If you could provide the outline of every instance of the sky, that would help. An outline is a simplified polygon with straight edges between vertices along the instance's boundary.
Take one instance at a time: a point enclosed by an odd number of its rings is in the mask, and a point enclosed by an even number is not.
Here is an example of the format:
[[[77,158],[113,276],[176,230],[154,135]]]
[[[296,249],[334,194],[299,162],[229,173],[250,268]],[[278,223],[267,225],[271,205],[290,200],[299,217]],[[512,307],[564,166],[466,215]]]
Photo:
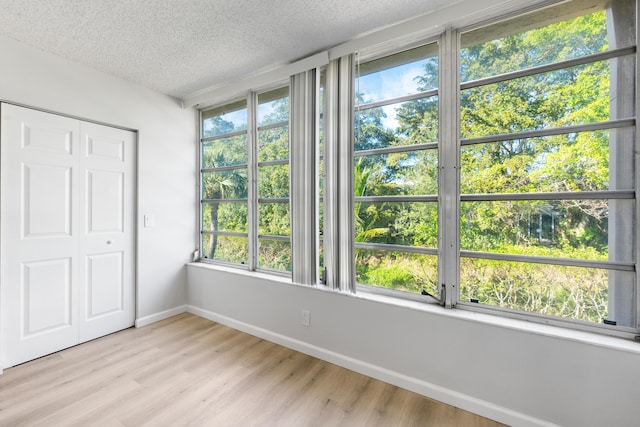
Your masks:
[[[419,92],[416,77],[424,74],[424,60],[421,60],[389,69],[365,75],[356,79],[355,86],[356,93],[361,93],[365,102],[374,102],[394,98]],[[398,124],[396,117],[395,111],[399,104],[395,104],[382,107],[387,117],[382,120],[383,124],[389,128],[395,129]]]
[[[358,77],[355,82],[355,91],[362,94],[365,102],[374,102],[394,98],[419,92],[416,77],[424,74],[424,59],[407,64]],[[224,114],[222,118],[233,123],[235,129],[246,129],[247,123],[247,109],[242,109]],[[387,116],[382,121],[387,128],[395,129],[398,124],[395,111],[399,104],[393,104],[381,107]],[[261,123],[268,114],[275,110],[275,102],[260,104],[258,111],[258,122]]]

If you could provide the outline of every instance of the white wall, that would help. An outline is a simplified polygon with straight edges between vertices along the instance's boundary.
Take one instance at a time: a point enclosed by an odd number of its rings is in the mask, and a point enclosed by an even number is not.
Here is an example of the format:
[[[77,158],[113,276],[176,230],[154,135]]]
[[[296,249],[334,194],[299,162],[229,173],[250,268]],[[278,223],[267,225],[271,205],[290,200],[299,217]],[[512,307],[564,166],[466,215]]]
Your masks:
[[[491,316],[446,309],[430,305],[421,309],[389,304],[248,275],[190,264],[188,268],[188,302],[190,311],[248,332],[460,407],[512,425],[615,426],[640,425],[640,344],[612,338],[577,332],[573,333],[544,325],[531,325],[526,322],[500,319]],[[311,310],[311,325],[308,329],[300,324],[301,309]]]
[[[13,102],[51,111],[129,128],[139,131],[138,263],[138,281],[137,318],[141,319],[185,304],[186,273],[184,265],[195,248],[196,188],[196,148],[197,112],[192,109],[183,110],[176,100],[97,71],[43,52],[0,36],[0,100]],[[154,228],[143,228],[141,218],[144,213],[153,214],[155,221]]]

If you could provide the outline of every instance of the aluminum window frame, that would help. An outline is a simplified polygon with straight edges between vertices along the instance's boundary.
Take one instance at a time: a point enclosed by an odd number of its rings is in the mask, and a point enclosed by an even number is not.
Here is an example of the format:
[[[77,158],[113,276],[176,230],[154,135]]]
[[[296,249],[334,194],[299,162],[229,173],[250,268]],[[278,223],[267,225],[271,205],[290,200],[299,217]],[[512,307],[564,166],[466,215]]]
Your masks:
[[[258,126],[258,97],[263,94],[281,89],[288,88],[289,83],[285,81],[279,81],[258,90],[248,92],[244,97],[231,100],[223,103],[205,107],[199,110],[199,147],[197,159],[199,167],[198,198],[199,202],[198,217],[198,261],[216,265],[226,266],[251,271],[267,273],[273,275],[287,277],[291,277],[291,272],[273,269],[259,265],[259,240],[291,243],[291,236],[272,235],[259,233],[259,207],[261,203],[287,203],[291,207],[291,197],[271,198],[260,198],[258,192],[258,169],[262,167],[289,165],[290,158],[265,161],[258,161],[258,136],[260,131],[281,128],[287,128],[287,139],[290,139],[289,131],[290,121],[286,120]],[[247,203],[247,232],[217,231],[204,230],[202,226],[203,222],[203,206],[214,203]],[[247,159],[246,163],[216,167],[203,167],[203,143],[234,137],[246,134],[247,152]],[[235,171],[244,169],[247,173],[247,197],[237,198],[204,198],[203,174],[213,172]],[[246,129],[213,136],[203,136],[203,113],[211,110],[222,109],[227,106],[231,107],[243,104],[247,111],[247,125]],[[224,260],[210,259],[203,257],[202,238],[207,235],[214,236],[234,237],[247,238],[247,263],[237,263]]]
[[[252,257],[252,270],[287,277],[292,277],[292,271],[284,271],[260,265],[259,261],[260,241],[287,242],[291,248],[291,236],[263,234],[259,232],[260,220],[260,206],[266,204],[289,204],[289,222],[291,227],[291,212],[292,204],[290,183],[287,191],[288,197],[269,198],[260,196],[258,187],[259,183],[259,171],[261,167],[269,167],[286,165],[290,176],[290,146],[291,142],[290,129],[291,106],[290,101],[290,87],[289,82],[282,82],[257,91],[253,91],[248,95],[252,98],[253,118],[251,122],[252,126],[252,137],[254,141],[252,169],[253,175],[251,182],[254,189],[253,206],[255,227],[253,231],[254,239],[252,243],[253,252]],[[288,119],[263,125],[258,125],[258,109],[261,104],[259,96],[286,89],[289,104]],[[280,159],[264,161],[259,161],[259,144],[260,132],[279,128],[286,128],[288,142],[287,159]]]
[[[635,217],[640,216],[639,182],[640,156],[634,159],[634,189],[572,192],[461,194],[460,155],[462,147],[495,142],[594,131],[633,128],[635,153],[640,152],[640,131],[637,126],[640,91],[635,87],[635,109],[633,117],[614,118],[606,121],[468,138],[460,137],[460,98],[463,90],[587,64],[634,55],[636,83],[640,66],[637,46],[640,35],[638,20],[639,8],[636,4],[634,45],[473,80],[460,82],[461,35],[481,28],[511,23],[521,17],[564,3],[580,6],[589,3],[579,0],[573,2],[547,1],[468,26],[446,28],[437,35],[403,42],[404,38],[370,47],[354,53],[360,61],[372,61],[433,43],[438,45],[438,88],[357,105],[354,98],[355,74],[346,81],[345,76],[356,67],[351,54],[333,59],[324,72],[331,74],[330,84],[324,84],[324,111],[316,116],[314,125],[319,133],[321,119],[331,119],[324,123],[324,154],[316,150],[314,176],[309,178],[318,182],[318,163],[324,161],[324,195],[315,197],[319,207],[324,206],[324,236],[316,235],[316,246],[323,245],[325,274],[317,270],[314,282],[305,285],[320,286],[329,278],[324,288],[348,294],[366,292],[426,303],[440,302],[443,306],[578,330],[626,338],[635,338],[640,332],[640,280],[636,270],[640,262],[640,228],[636,217],[633,241],[635,255],[632,262],[600,261],[584,259],[558,258],[465,250],[460,249],[460,202],[539,200],[576,200],[597,199],[634,201]],[[636,325],[632,327],[607,325],[460,300],[460,258],[498,260],[634,272],[635,311]],[[290,85],[289,158],[258,162],[258,132],[287,125],[285,121],[257,126],[258,95],[289,85],[289,81],[279,81],[214,107],[218,108],[246,100],[247,129],[219,136],[203,137],[203,112],[212,108],[200,109],[198,163],[200,170],[198,189],[198,241],[202,243],[202,236],[212,233],[202,229],[202,206],[208,202],[247,203],[248,215],[247,233],[219,231],[220,236],[248,238],[249,261],[246,265],[216,260],[201,260],[205,262],[290,277],[293,273],[259,267],[258,262],[258,239],[293,242],[294,236],[275,236],[258,233],[259,203],[289,203],[290,213],[299,201],[293,200],[290,183],[289,198],[259,198],[257,185],[258,169],[265,166],[288,165],[291,181],[291,128],[292,107]],[[343,193],[354,185],[348,181],[348,171],[353,177],[354,161],[358,157],[422,151],[438,149],[438,194],[391,196],[357,196]],[[356,243],[353,231],[353,203],[391,202],[438,202],[438,248],[377,243]],[[358,111],[433,97],[438,96],[438,141],[355,151],[353,133],[348,121]],[[439,293],[435,297],[355,283],[355,249],[389,251],[437,256]],[[202,142],[241,135],[247,133],[247,164],[223,166],[218,168],[202,168]],[[246,169],[248,182],[248,197],[241,199],[202,199],[202,173]],[[351,152],[347,153],[344,141],[351,137]],[[321,214],[315,209],[316,229]],[[351,215],[346,214],[351,205]],[[316,253],[314,263],[320,258]]]
[[[198,222],[197,239],[197,256],[193,259],[202,262],[238,268],[250,271],[249,258],[246,263],[237,263],[224,260],[216,260],[207,258],[203,256],[203,237],[207,235],[211,236],[238,237],[247,239],[248,249],[248,253],[250,248],[249,243],[249,222],[247,222],[247,232],[211,231],[207,230],[203,230],[203,206],[213,203],[247,203],[248,210],[248,198],[230,198],[211,199],[203,197],[204,188],[203,183],[203,174],[209,172],[218,172],[236,170],[246,170],[249,174],[248,159],[246,163],[210,168],[203,168],[203,143],[244,135],[247,134],[247,156],[249,149],[249,128],[223,134],[205,137],[203,132],[204,114],[206,111],[242,105],[247,109],[247,116],[249,105],[245,98],[237,98],[219,105],[199,109],[198,120],[198,132],[199,138],[197,154],[198,175],[197,194],[198,201],[197,218]]]
[[[440,220],[438,254],[439,284],[447,291],[439,296],[446,307],[456,307],[511,318],[540,322],[574,329],[627,338],[634,338],[640,330],[640,287],[637,273],[634,284],[636,300],[635,316],[638,320],[636,327],[616,326],[494,306],[484,306],[460,300],[460,258],[469,258],[536,263],[562,266],[605,269],[609,271],[636,272],[640,258],[640,231],[636,220],[634,247],[636,255],[633,262],[599,261],[584,259],[558,258],[460,250],[460,202],[484,201],[550,200],[634,200],[635,215],[640,215],[640,202],[637,198],[640,160],[636,155],[634,189],[564,192],[477,194],[461,194],[460,171],[460,149],[465,146],[517,139],[550,136],[592,131],[634,128],[636,153],[638,152],[640,131],[636,125],[640,100],[639,89],[635,90],[636,115],[598,122],[469,138],[460,138],[460,97],[463,90],[587,64],[634,55],[636,67],[636,82],[640,63],[637,47],[640,31],[637,18],[639,11],[636,5],[636,41],[634,45],[470,81],[460,82],[459,56],[461,49],[460,37],[464,33],[510,20],[544,9],[541,5],[459,29],[449,28],[441,35],[439,64],[440,76],[440,88],[418,93],[360,104],[353,112],[437,95],[440,106],[439,142],[425,143],[421,149],[439,149],[439,194],[430,196],[386,196],[354,197],[354,202],[393,202],[448,201],[448,205],[439,204],[438,209]],[[373,243],[355,243],[355,248],[434,254],[435,249]],[[357,291],[379,293],[419,301],[423,300],[420,295],[357,283]],[[414,151],[419,147],[408,145],[368,150],[354,151],[353,157]],[[369,61],[433,42],[434,38],[406,46],[396,46],[393,50],[377,51],[375,56],[362,55]]]
[[[640,239],[639,222],[636,218],[633,243],[636,258],[631,262],[599,261],[579,259],[547,257],[460,250],[458,259],[465,258],[536,263],[574,267],[597,268],[609,271],[627,271],[636,273],[634,282],[635,306],[635,325],[631,327],[592,322],[496,306],[484,305],[469,301],[461,301],[459,295],[461,289],[457,289],[456,307],[472,311],[528,321],[535,321],[561,327],[625,338],[638,339],[640,330],[640,278],[636,268],[640,263],[639,245]],[[460,83],[457,90],[458,100],[463,90],[587,64],[635,55],[635,79],[637,83],[640,63],[637,46],[640,35],[639,20],[639,6],[636,1],[635,14],[635,44],[581,57]],[[637,126],[640,103],[640,91],[636,84],[634,88],[635,113],[633,117],[625,117],[599,122],[469,138],[460,138],[459,144],[460,148],[470,145],[506,141],[514,139],[561,135],[579,132],[628,128],[634,128],[634,153],[640,152],[640,131]],[[636,155],[634,165],[634,188],[627,190],[607,190],[583,192],[513,193],[485,194],[462,194],[458,185],[457,199],[461,201],[490,201],[499,200],[506,201],[529,200],[583,200],[587,199],[610,200],[635,200],[634,207],[635,217],[639,215],[640,201],[638,197],[640,177],[640,156]],[[528,14],[540,11],[545,8],[535,7],[459,29],[457,39],[460,46],[460,36],[465,33],[517,19]],[[585,14],[596,10],[587,8]],[[585,2],[575,2],[579,7]],[[559,22],[569,18],[561,18]],[[456,55],[460,55],[459,47]]]
[[[383,50],[375,48],[370,51],[364,50],[357,53],[356,71],[354,75],[354,87],[358,90],[355,81],[359,76],[360,64],[372,62],[416,49],[430,47],[435,51],[438,62],[439,83],[441,81],[442,65],[442,36],[440,35]],[[442,86],[407,95],[395,96],[381,100],[370,102],[357,103],[354,95],[353,115],[366,110],[413,101],[437,97],[439,106],[441,102]],[[355,135],[352,147],[353,158],[408,152],[425,152],[435,149],[440,163],[441,140],[422,143],[395,146],[364,150],[355,150]],[[438,289],[440,295],[419,294],[406,291],[381,287],[374,284],[364,284],[356,281],[355,292],[368,292],[426,303],[437,303],[444,305],[443,293]],[[354,252],[359,249],[436,256],[439,270],[441,265],[440,250],[436,248],[394,244],[363,242],[356,242],[354,237],[353,248]],[[405,202],[414,203],[436,203],[438,207],[438,217],[440,217],[440,194],[373,196],[356,196],[352,194],[353,203],[401,203]],[[440,118],[443,111],[438,111],[438,134],[441,135],[441,129]],[[411,62],[398,62],[392,68],[406,64]],[[352,174],[356,166],[352,165]],[[353,261],[355,272],[355,255]],[[440,234],[440,224],[438,229]]]

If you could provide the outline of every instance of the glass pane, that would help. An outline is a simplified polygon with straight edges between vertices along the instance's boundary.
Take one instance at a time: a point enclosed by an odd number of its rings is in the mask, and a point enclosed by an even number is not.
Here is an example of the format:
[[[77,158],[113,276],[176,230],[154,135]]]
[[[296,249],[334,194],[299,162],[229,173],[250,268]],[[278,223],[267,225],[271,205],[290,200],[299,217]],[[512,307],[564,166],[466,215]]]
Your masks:
[[[486,193],[595,191],[614,189],[610,183],[610,159],[613,149],[619,153],[627,152],[626,156],[617,156],[615,160],[616,172],[615,189],[633,189],[633,128],[607,131],[585,132],[536,138],[522,139],[464,146],[461,149],[461,193],[468,194]]]
[[[365,196],[412,195],[437,195],[438,189],[437,150],[429,150],[404,152],[370,156],[359,156],[355,158],[354,175],[354,192],[356,197]]]
[[[633,25],[633,18],[621,25],[629,34],[617,41],[607,33],[607,15],[604,10],[558,22],[565,14],[575,12],[567,10],[567,4],[562,6],[545,10],[494,26],[483,28],[461,35],[461,43],[464,48],[461,51],[461,81],[465,82],[491,76],[547,64],[559,62],[605,51],[611,48],[627,46],[634,43],[624,40],[634,33],[633,28],[626,28],[629,24]],[[538,24],[551,21],[556,23],[542,27]],[[623,32],[617,27],[616,31]]]
[[[202,204],[202,230],[207,231],[248,232],[247,222],[248,223],[247,202],[242,203],[208,203]]]
[[[280,271],[291,271],[291,247],[290,242],[276,241],[273,240],[259,239],[259,250],[258,248],[259,256],[259,267],[272,269]]]
[[[438,236],[438,214],[437,203],[421,202],[393,202],[366,202],[354,202],[355,242],[362,242],[392,244],[436,248]]]
[[[202,173],[203,199],[224,199],[247,198],[247,170],[243,168],[225,171],[205,172]]]
[[[262,235],[283,236],[290,236],[290,220],[289,203],[260,203],[258,208],[259,210],[259,225],[258,234]]]
[[[245,237],[234,237],[210,235],[206,234],[202,236],[202,258],[241,264],[246,264],[248,261],[248,239]]]
[[[258,131],[258,159],[260,162],[277,160],[287,160],[289,157],[289,142],[288,125],[284,126]]]
[[[289,167],[286,163],[282,165],[263,166],[258,168],[258,193],[260,198],[288,198],[289,194]]]
[[[373,108],[357,109],[354,114],[355,151],[376,149],[397,146],[403,146],[417,144],[438,142],[438,96],[429,97],[403,103],[392,104]]]
[[[438,288],[437,284],[438,278],[438,267],[437,256],[433,255],[415,254],[393,251],[384,251],[356,248],[355,258],[357,283],[420,294],[423,290],[434,296],[438,296]]]
[[[238,102],[202,112],[202,135],[204,138],[222,135],[247,129],[247,116],[246,99]]]
[[[605,318],[609,320],[610,291],[608,287],[609,275],[613,273],[607,270],[539,264],[461,258],[461,301],[476,300],[482,304],[573,319],[601,323]],[[633,283],[634,272],[614,272],[619,283]],[[618,314],[619,319],[632,317],[632,309],[627,312]],[[633,294],[633,286],[629,286],[626,291]]]
[[[276,123],[284,122],[288,122],[289,118],[289,91],[288,87],[278,89],[258,95],[258,127]]]
[[[483,251],[513,254],[542,256],[623,262],[634,262],[633,238],[634,200],[599,200],[461,202],[460,208],[461,234],[461,250]],[[611,223],[615,219],[621,223],[617,235],[610,231]]]
[[[610,65],[608,60],[589,64],[465,90],[461,92],[461,116],[460,123],[462,139],[573,125],[586,124],[620,118],[610,113]],[[632,105],[633,90],[626,89],[618,91],[619,102]]]
[[[438,44],[431,44],[358,65],[356,72],[357,76],[355,80],[356,104],[362,104],[384,100],[438,88]]]
[[[202,143],[202,168],[214,168],[228,166],[247,164],[247,134],[232,137],[207,141]]]

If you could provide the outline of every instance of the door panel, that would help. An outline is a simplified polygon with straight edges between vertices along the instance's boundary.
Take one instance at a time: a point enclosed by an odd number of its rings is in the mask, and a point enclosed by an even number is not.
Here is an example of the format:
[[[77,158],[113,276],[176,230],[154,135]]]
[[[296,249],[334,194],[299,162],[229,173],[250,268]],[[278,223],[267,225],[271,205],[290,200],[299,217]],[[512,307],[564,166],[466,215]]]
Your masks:
[[[28,338],[33,335],[71,326],[72,293],[71,272],[71,258],[23,263],[22,286],[23,309],[22,330],[22,339]]]
[[[124,173],[118,171],[114,172],[109,171],[87,170],[87,233],[90,234],[110,232],[123,233],[124,205],[124,182],[125,178]]]
[[[90,320],[97,317],[124,311],[125,306],[124,301],[124,275],[123,264],[124,252],[115,252],[89,256],[87,258],[87,297],[88,301],[87,310],[87,319]]]
[[[77,243],[80,227],[72,220],[79,209],[78,184],[73,176],[79,166],[78,151],[80,134],[78,121],[6,104],[1,105],[0,179],[1,183],[0,200],[0,311],[0,350],[3,366],[8,367],[77,344],[78,330],[78,309],[79,249]]]
[[[82,122],[81,127],[81,138],[84,149],[80,160],[85,176],[81,184],[83,205],[81,250],[85,257],[82,267],[85,280],[79,294],[85,307],[80,318],[80,340],[84,341],[131,326],[134,321],[135,201],[135,135],[128,131]]]
[[[22,184],[23,216],[24,238],[61,237],[71,237],[72,186],[71,177],[71,167],[33,164],[23,164]]]
[[[133,325],[135,314],[135,133],[1,103],[0,149],[0,361],[4,367],[9,367]]]
[[[99,135],[93,132],[91,135],[87,135],[86,142],[86,152],[88,158],[101,158],[123,162],[124,164],[125,160],[124,156],[125,154],[125,141],[118,139],[117,134],[115,138],[111,138],[107,135]]]
[[[40,122],[38,117],[31,116],[24,119],[21,124],[21,144],[23,148],[65,155],[73,155],[74,129],[77,124],[69,122],[69,130],[65,127],[51,126],[44,125]]]

